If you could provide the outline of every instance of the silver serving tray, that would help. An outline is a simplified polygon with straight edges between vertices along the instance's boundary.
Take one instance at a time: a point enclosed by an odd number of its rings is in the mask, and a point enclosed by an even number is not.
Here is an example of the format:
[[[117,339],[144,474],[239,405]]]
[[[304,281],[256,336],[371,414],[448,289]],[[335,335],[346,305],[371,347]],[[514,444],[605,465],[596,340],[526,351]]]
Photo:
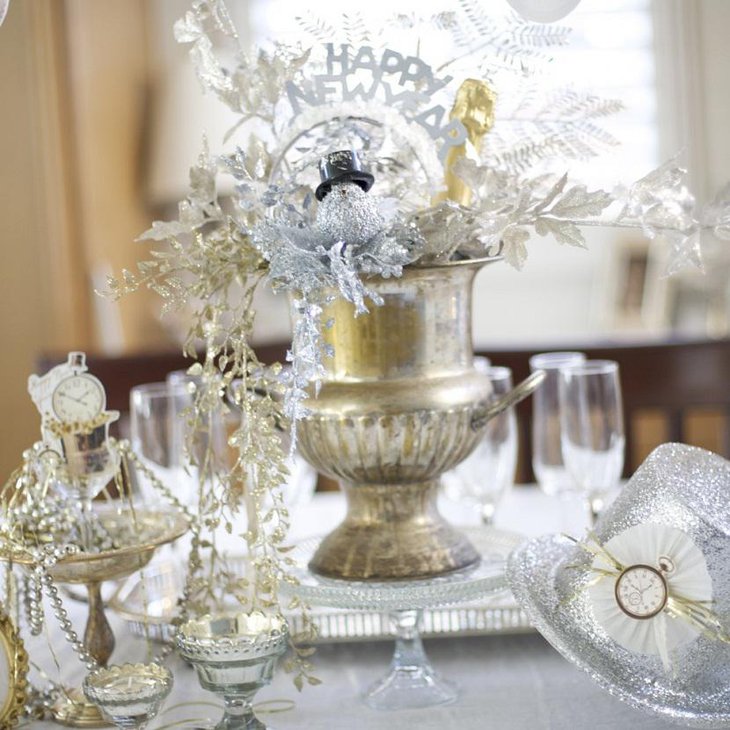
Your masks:
[[[183,577],[183,566],[168,561],[151,565],[122,584],[109,601],[109,608],[126,621],[133,634],[156,641],[167,642],[172,641],[173,631],[171,624],[177,599],[181,592]],[[509,591],[503,591],[498,594],[454,607],[426,609],[423,614],[421,635],[427,637],[467,636],[522,633],[534,630],[528,619]],[[394,636],[387,613],[359,610],[313,607],[308,613],[318,632],[317,643],[388,640]],[[465,531],[475,540],[505,557],[524,540],[523,536],[510,532],[489,528]],[[301,615],[296,612],[285,612],[292,633],[296,633],[303,628]],[[228,569],[244,574],[246,558],[238,556],[227,558]],[[228,605],[224,602],[220,609],[235,608],[236,604],[232,602]]]

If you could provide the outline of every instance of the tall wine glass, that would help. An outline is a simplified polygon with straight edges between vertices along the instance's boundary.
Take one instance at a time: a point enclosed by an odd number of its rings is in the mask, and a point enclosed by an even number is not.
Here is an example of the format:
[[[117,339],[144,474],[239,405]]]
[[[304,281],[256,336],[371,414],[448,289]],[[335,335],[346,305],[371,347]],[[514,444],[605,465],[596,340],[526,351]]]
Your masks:
[[[529,362],[531,371],[544,370],[545,378],[542,384],[532,396],[532,464],[534,473],[540,487],[548,496],[565,496],[575,491],[575,485],[563,462],[561,443],[559,389],[559,368],[580,364],[586,360],[585,354],[580,352],[550,352],[534,355]]]
[[[452,500],[478,507],[483,525],[492,525],[497,507],[513,484],[517,461],[517,426],[514,408],[510,408],[489,421],[482,439],[473,453],[456,467],[443,475],[445,494]],[[485,358],[475,358],[475,367],[490,378],[494,398],[498,398],[512,390],[512,371],[507,367],[490,366]]]
[[[186,505],[191,506],[197,502],[197,480],[196,471],[188,456],[187,445],[187,423],[193,400],[191,392],[185,383],[174,384],[159,382],[135,386],[130,392],[130,426],[132,447],[145,466],[166,485],[175,485],[176,496]],[[149,487],[141,476],[143,495]],[[154,492],[150,491],[146,496],[151,497]]]
[[[559,392],[562,454],[565,465],[579,491],[587,498],[592,525],[601,509],[606,494],[618,484],[623,469],[625,444],[623,413],[618,363],[606,360],[590,360],[583,363],[562,368],[559,374]]]

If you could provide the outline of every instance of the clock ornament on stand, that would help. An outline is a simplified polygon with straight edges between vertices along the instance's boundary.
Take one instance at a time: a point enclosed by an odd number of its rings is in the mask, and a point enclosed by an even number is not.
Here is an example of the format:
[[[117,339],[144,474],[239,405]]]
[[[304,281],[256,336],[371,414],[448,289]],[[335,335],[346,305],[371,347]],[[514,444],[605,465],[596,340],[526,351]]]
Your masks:
[[[70,352],[66,363],[57,366],[43,376],[31,375],[28,382],[28,389],[41,414],[43,439],[48,448],[59,455],[65,466],[67,478],[56,480],[56,488],[80,507],[79,522],[82,532],[82,545],[88,549],[93,541],[92,526],[95,519],[91,502],[110,481],[120,466],[119,454],[109,443],[109,425],[119,419],[118,411],[106,411],[106,393],[99,379],[88,372],[83,352]]]
[[[730,479],[730,463],[716,454],[681,444],[665,444],[650,455],[583,541],[556,535],[538,538],[521,545],[508,560],[508,577],[511,588],[535,627],[566,657],[614,695],[636,707],[694,727],[725,727],[730,720],[730,549],[730,511],[727,496]]]
[[[105,666],[114,650],[115,638],[105,614],[100,588],[105,581],[122,579],[147,565],[158,547],[175,540],[187,531],[189,523],[172,494],[161,485],[162,494],[174,505],[174,509],[150,508],[135,503],[129,474],[133,462],[128,444],[111,439],[107,430],[119,413],[105,411],[106,397],[102,383],[87,371],[84,353],[72,352],[67,361],[42,376],[30,376],[28,390],[42,417],[42,440],[23,453],[23,464],[12,474],[2,491],[3,520],[0,529],[0,559],[22,567],[26,574],[25,606],[30,633],[37,636],[44,631],[44,596],[68,642],[89,670]],[[87,701],[79,689],[58,689],[51,712],[55,721],[78,727],[95,727],[105,723],[96,705]],[[83,641],[74,629],[57,588],[58,583],[85,585],[88,595],[88,617]],[[114,498],[107,490],[104,501],[93,501],[112,481],[117,491]]]

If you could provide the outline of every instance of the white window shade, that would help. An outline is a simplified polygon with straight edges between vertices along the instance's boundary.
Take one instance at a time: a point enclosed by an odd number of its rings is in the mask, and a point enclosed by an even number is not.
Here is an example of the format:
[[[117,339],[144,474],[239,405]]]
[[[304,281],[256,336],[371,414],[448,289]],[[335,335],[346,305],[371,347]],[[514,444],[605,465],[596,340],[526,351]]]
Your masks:
[[[565,20],[573,29],[570,46],[555,49],[554,76],[559,83],[571,84],[602,97],[619,99],[624,105],[624,111],[604,120],[603,125],[621,144],[599,158],[571,167],[577,176],[597,186],[623,181],[628,183],[644,175],[660,163],[653,23],[650,0],[583,0],[575,12]]]

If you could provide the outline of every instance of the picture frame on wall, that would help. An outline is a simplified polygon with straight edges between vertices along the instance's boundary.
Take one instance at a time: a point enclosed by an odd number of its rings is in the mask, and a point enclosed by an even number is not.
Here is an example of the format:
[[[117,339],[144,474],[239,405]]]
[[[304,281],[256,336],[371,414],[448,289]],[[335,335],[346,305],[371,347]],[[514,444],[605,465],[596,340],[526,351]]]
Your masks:
[[[660,333],[670,327],[672,290],[665,274],[667,262],[666,244],[660,239],[649,240],[643,237],[621,233],[616,239],[609,257],[605,283],[603,315],[605,329],[610,332],[619,333],[645,332]]]

